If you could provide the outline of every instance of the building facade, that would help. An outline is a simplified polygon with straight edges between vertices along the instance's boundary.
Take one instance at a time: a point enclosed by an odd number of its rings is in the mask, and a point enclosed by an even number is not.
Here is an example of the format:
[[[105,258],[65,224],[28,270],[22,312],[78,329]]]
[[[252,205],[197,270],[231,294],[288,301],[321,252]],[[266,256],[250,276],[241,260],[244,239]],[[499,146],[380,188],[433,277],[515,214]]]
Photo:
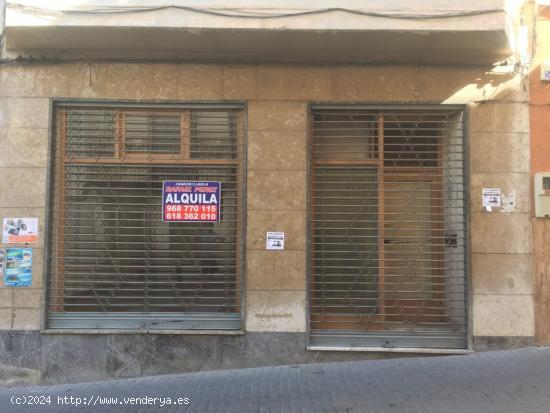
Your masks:
[[[398,11],[381,9],[374,1],[323,2],[312,9],[303,2],[273,2],[261,8],[252,1],[210,2],[178,1],[166,7],[140,2],[59,2],[46,8],[39,1],[7,1],[0,73],[0,211],[3,221],[4,282],[0,290],[0,361],[9,366],[28,370],[47,383],[211,369],[400,356],[411,354],[456,354],[535,343],[535,285],[533,248],[528,76],[529,46],[535,6],[529,2],[496,0],[455,2],[400,2]]]

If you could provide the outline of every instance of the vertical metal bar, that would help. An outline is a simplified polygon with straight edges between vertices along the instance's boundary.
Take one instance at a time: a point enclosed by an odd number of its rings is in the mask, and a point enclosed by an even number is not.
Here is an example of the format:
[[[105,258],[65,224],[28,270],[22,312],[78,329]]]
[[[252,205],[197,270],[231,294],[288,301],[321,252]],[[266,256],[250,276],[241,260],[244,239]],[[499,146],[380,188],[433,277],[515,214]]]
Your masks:
[[[125,136],[124,129],[125,117],[122,111],[118,110],[116,113],[116,122],[115,141],[115,145],[116,157],[120,159],[124,158],[125,146]]]
[[[432,178],[432,194],[434,194],[432,202],[432,207],[434,216],[444,216],[444,200],[439,198],[443,196],[443,185],[445,170],[443,159],[443,155],[449,144],[448,139],[446,140],[446,133],[449,133],[449,125],[445,125],[446,130],[437,138],[437,166],[439,170],[443,171],[441,175]],[[445,276],[445,246],[440,245],[431,247],[435,257],[434,268],[435,277],[432,277],[432,291],[436,300],[445,300],[446,293],[444,285],[438,285],[437,280]],[[434,222],[432,232],[432,237],[445,239],[445,228],[444,221],[442,220],[439,222]]]
[[[63,311],[63,300],[61,292],[64,290],[64,250],[65,214],[65,162],[67,161],[66,152],[66,146],[67,114],[65,109],[60,109],[58,113],[58,129],[57,150],[59,159],[57,169],[57,180],[58,210],[57,214],[58,218],[56,248],[55,256],[57,261],[54,279],[53,289],[55,296],[52,311],[57,312]]]
[[[242,205],[242,218],[240,223],[242,238],[240,242],[240,250],[238,256],[240,263],[239,288],[236,289],[239,295],[240,313],[240,326],[241,330],[245,330],[246,310],[246,259],[247,209],[247,171],[248,149],[248,105],[246,105],[240,116],[242,120],[242,148],[237,147],[237,157],[241,159],[242,171],[242,184],[240,198]]]
[[[314,262],[314,247],[312,241],[314,234],[315,206],[312,197],[314,193],[314,184],[315,186],[313,159],[315,159],[313,140],[313,114],[311,104],[307,104],[307,116],[308,116],[306,136],[306,186],[307,190],[306,197],[306,272],[306,283],[305,287],[306,293],[306,348],[310,346],[311,328],[311,308],[314,298],[314,275],[312,262]]]
[[[463,190],[464,231],[465,253],[464,255],[465,285],[466,294],[464,299],[466,312],[467,349],[474,350],[473,325],[473,296],[471,262],[471,206],[470,155],[470,108],[465,104],[462,109],[462,141],[463,163],[463,174],[464,180],[463,184],[464,192]]]
[[[379,161],[377,173],[378,177],[378,250],[379,248],[378,257],[379,267],[378,274],[379,280],[378,284],[379,306],[379,313],[382,317],[382,322],[384,322],[386,310],[385,307],[385,212],[385,176],[384,154],[385,150],[384,145],[384,128],[385,124],[383,111],[380,111],[378,117],[378,159]]]
[[[243,202],[241,199],[237,199],[236,212],[235,218],[237,222],[235,223],[236,231],[235,255],[237,257],[241,256],[242,240],[244,236],[240,223],[244,220],[243,215]],[[235,298],[237,305],[237,311],[241,313],[241,305],[239,292],[241,288],[241,265],[240,260],[235,260],[236,281]],[[235,178],[236,184],[236,194],[242,194],[243,175],[240,155],[237,155],[237,160],[235,164],[235,168],[236,174]],[[241,131],[242,113],[237,113],[237,154],[239,154],[239,148],[243,148],[243,139]]]
[[[191,112],[189,109],[188,111],[183,111],[181,115],[181,136],[180,147],[181,159],[187,160],[192,158],[191,157]]]
[[[42,273],[43,277],[41,320],[41,330],[47,329],[48,325],[47,317],[49,310],[50,301],[48,295],[51,285],[52,280],[50,244],[52,236],[52,224],[53,220],[52,211],[52,202],[54,198],[53,191],[53,182],[55,178],[54,168],[55,164],[54,160],[56,151],[55,146],[56,139],[55,136],[57,130],[56,126],[56,114],[54,108],[54,102],[51,98],[49,101],[49,117],[48,136],[47,179],[46,183],[44,227],[44,244],[43,251],[44,257]]]

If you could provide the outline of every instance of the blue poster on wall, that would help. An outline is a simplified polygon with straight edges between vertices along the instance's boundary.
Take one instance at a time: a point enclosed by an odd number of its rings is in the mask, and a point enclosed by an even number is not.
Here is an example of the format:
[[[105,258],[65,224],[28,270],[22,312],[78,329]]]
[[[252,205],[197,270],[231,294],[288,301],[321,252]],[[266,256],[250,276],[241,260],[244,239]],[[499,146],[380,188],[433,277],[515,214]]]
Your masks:
[[[221,194],[221,182],[211,181],[163,181],[163,222],[219,222],[220,218]]]
[[[7,286],[32,286],[32,248],[6,248],[5,259],[4,284]]]

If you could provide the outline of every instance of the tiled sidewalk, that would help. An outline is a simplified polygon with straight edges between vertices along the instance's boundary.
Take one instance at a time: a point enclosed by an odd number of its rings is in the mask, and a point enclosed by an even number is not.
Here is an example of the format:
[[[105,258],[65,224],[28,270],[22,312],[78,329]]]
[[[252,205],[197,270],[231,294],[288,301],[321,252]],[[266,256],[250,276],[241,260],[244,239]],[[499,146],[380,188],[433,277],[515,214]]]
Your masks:
[[[18,412],[206,412],[309,412],[313,413],[330,412],[417,413],[456,412],[511,413],[550,412],[550,348],[540,348],[478,353],[464,356],[409,358],[354,362],[274,367],[204,372],[68,385],[20,387],[0,390],[0,412]],[[51,404],[35,405],[13,405],[10,398],[28,396],[51,396]],[[154,406],[142,404],[147,396],[154,398],[189,399],[189,404],[160,406],[160,399]],[[71,396],[80,398],[80,405],[68,404]],[[125,404],[130,397],[142,398],[139,403]],[[117,398],[114,405],[104,405],[106,398]],[[64,404],[58,404],[58,397],[68,401]]]

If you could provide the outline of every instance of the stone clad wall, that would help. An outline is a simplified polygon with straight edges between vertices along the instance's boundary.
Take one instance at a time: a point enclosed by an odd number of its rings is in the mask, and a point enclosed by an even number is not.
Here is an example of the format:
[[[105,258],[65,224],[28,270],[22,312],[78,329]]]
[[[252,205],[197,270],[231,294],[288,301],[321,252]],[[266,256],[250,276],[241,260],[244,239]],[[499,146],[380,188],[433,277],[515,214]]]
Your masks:
[[[529,174],[529,123],[528,106],[522,103],[498,102],[489,102],[472,112],[470,160],[471,182],[471,234],[474,336],[515,336],[532,337],[534,332],[532,238],[530,224],[531,194]],[[512,190],[516,190],[516,207],[512,213],[481,213],[481,191],[482,187],[499,187],[508,195]],[[511,100],[519,100],[519,93]]]
[[[251,331],[271,331],[304,332],[306,327],[305,319],[306,297],[306,196],[307,184],[306,167],[307,162],[306,149],[307,107],[305,102],[271,101],[254,100],[249,103],[247,204],[248,214],[246,297],[246,330]],[[285,251],[266,251],[266,231],[285,231]]]
[[[213,101],[246,101],[248,129],[247,226],[246,331],[304,333],[306,329],[306,213],[308,103],[313,102],[469,103],[469,118],[471,197],[471,256],[473,299],[473,332],[476,337],[532,337],[534,333],[532,247],[530,223],[529,148],[528,106],[519,75],[487,73],[488,68],[462,68],[399,66],[380,67],[376,66],[317,67],[264,65],[237,66],[231,65],[70,63],[64,64],[0,65],[0,215],[38,216],[40,223],[40,242],[34,253],[34,282],[32,288],[0,288],[0,330],[38,330],[41,326],[43,278],[43,248],[49,112],[49,97],[75,98]],[[505,192],[516,190],[517,204],[512,213],[484,213],[481,206],[481,188],[497,186]],[[286,232],[285,251],[265,251],[265,232],[271,230]]]

